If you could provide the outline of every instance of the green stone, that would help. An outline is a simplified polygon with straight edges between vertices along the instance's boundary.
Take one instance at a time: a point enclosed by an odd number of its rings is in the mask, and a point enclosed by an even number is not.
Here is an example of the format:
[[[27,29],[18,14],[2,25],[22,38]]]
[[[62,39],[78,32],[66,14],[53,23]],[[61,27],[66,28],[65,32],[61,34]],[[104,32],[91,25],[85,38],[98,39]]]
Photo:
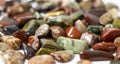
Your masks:
[[[70,17],[71,17],[73,21],[75,21],[79,19],[83,18],[83,15],[81,11],[77,11],[79,12],[75,12],[70,15]]]
[[[103,26],[95,25],[89,25],[88,27],[88,31],[92,32],[96,34],[100,34],[103,29]]]
[[[38,19],[40,20],[36,20],[39,24],[40,25],[46,24],[48,22],[42,19]]]
[[[58,25],[62,27],[71,26],[73,23],[73,21],[71,17],[66,15],[59,15],[61,16],[49,17],[47,21],[47,22],[50,26],[54,25]]]
[[[23,26],[23,28],[22,29],[26,31],[28,35],[34,35],[36,30],[39,26],[39,24],[36,20],[32,20],[28,22]]]
[[[120,18],[116,18],[115,20],[114,18],[113,25],[115,28],[120,28]]]
[[[46,40],[48,41],[45,41],[43,45],[41,47],[37,52],[36,55],[47,54],[49,54],[56,51],[63,50],[64,50],[64,49],[56,44],[56,42],[50,40]]]
[[[84,40],[74,39],[63,37],[59,37],[57,40],[57,44],[62,47],[66,50],[71,50],[75,53],[78,53],[87,48],[88,48],[88,43]]]

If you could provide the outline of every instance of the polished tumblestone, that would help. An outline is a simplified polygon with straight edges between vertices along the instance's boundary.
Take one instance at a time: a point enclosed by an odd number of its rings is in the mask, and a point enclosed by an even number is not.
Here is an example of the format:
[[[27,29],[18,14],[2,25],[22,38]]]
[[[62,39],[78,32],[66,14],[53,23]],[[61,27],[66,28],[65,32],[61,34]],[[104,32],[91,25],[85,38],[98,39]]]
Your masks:
[[[63,37],[59,37],[57,40],[57,44],[67,50],[71,50],[75,53],[78,53],[83,50],[87,48],[88,48],[88,44],[87,41],[84,40],[74,39]]]

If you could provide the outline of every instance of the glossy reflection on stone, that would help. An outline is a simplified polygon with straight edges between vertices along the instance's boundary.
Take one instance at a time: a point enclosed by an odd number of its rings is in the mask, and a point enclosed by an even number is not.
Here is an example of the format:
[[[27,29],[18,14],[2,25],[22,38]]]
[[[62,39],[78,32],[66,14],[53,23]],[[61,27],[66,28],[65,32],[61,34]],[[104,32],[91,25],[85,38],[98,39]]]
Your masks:
[[[38,37],[34,36],[30,36],[28,39],[28,45],[32,47],[33,49],[38,50],[40,47],[40,43]]]
[[[17,25],[8,25],[10,26],[6,26],[3,28],[6,34],[10,35],[10,34],[14,33],[14,32],[19,30],[19,29]]]
[[[96,44],[91,48],[95,50],[100,50],[104,51],[111,52],[115,51],[117,48],[114,44],[113,42],[101,42]]]
[[[39,26],[39,23],[35,20],[31,20],[25,24],[22,29],[23,30],[28,34],[26,35],[34,35],[35,33],[35,32]]]
[[[44,40],[43,46],[42,44],[41,48],[38,48],[40,49],[36,52],[36,56],[37,55],[50,54],[50,53],[55,52],[61,50],[65,50],[63,48],[56,44],[57,43],[51,40],[46,40],[45,42]]]
[[[112,54],[104,51],[94,50],[85,50],[81,52],[80,53],[80,57],[81,59],[85,59],[93,61],[99,61],[112,60],[114,57]]]
[[[90,32],[84,32],[86,33],[82,33],[81,38],[79,39],[87,41],[88,43],[91,47],[99,41],[99,36],[96,35]]]
[[[109,42],[113,42],[115,38],[116,38],[120,36],[120,29],[111,28],[108,28],[104,29],[101,33],[101,39],[104,41]]]
[[[99,25],[89,25],[87,29],[89,29],[87,30],[91,32],[99,35],[103,29],[103,26]]]
[[[77,39],[79,39],[81,35],[81,32],[77,30],[74,26],[72,26],[67,28],[66,27],[65,34],[66,32],[66,37]]]

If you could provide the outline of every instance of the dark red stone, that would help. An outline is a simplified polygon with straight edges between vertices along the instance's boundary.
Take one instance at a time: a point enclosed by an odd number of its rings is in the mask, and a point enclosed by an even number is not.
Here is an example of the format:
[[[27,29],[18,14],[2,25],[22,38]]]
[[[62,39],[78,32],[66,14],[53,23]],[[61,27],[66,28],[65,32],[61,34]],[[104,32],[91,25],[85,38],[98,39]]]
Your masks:
[[[104,41],[109,42],[113,42],[115,38],[120,36],[120,29],[111,28],[107,28],[103,30],[101,34],[101,39]]]

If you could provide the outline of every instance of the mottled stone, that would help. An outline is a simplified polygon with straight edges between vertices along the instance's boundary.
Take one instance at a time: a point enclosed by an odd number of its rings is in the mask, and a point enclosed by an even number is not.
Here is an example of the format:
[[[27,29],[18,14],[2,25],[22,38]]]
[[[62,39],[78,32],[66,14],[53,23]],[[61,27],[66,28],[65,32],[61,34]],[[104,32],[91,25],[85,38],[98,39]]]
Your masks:
[[[37,55],[39,56],[35,56],[28,60],[28,64],[55,64],[55,61],[52,56],[48,55]]]
[[[88,48],[88,44],[87,41],[84,40],[74,39],[63,37],[59,37],[57,40],[57,44],[67,50],[71,50],[75,53],[78,53],[83,50],[87,48]]]
[[[57,45],[56,42],[55,42],[51,40],[46,40],[41,47],[42,48],[38,48],[40,49],[36,52],[36,55],[49,54],[56,51],[63,50],[63,48]]]
[[[64,50],[66,51],[59,51],[51,53],[51,54],[53,57],[55,59],[59,62],[64,62],[62,63],[67,62],[73,59],[74,55],[73,51],[69,50]]]

